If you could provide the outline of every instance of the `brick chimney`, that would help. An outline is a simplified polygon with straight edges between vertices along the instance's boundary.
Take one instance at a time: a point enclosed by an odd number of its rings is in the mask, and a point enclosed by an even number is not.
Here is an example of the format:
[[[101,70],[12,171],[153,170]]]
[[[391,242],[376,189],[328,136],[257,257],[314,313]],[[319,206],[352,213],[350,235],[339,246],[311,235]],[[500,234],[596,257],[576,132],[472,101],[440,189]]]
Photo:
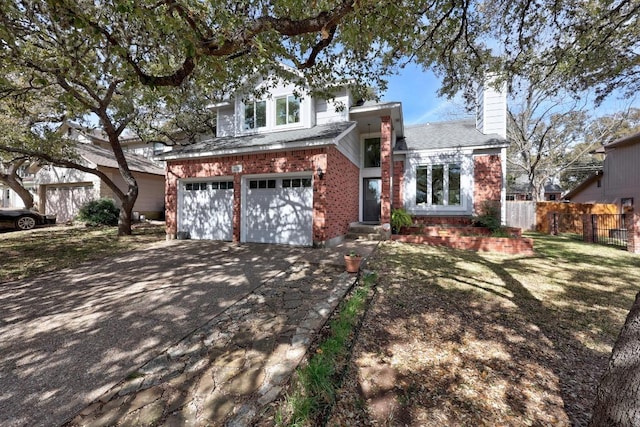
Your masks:
[[[497,90],[489,84],[495,77],[488,76],[485,84],[478,87],[476,102],[476,128],[484,134],[497,134],[506,139],[507,129],[506,131],[507,117],[507,95],[506,84],[503,83],[501,89]]]

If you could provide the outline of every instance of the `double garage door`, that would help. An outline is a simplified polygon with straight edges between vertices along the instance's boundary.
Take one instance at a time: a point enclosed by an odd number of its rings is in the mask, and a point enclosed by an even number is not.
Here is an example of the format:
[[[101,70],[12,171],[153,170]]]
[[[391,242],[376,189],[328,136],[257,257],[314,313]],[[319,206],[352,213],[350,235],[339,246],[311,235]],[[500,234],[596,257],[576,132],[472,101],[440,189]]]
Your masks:
[[[241,210],[241,241],[248,242],[287,244],[305,246],[312,245],[313,199],[313,191],[311,178],[306,176],[275,176],[262,178],[245,178]],[[182,183],[180,187],[182,195],[182,207],[180,211],[178,232],[185,232],[194,239],[232,240],[233,220],[233,181],[202,181]]]

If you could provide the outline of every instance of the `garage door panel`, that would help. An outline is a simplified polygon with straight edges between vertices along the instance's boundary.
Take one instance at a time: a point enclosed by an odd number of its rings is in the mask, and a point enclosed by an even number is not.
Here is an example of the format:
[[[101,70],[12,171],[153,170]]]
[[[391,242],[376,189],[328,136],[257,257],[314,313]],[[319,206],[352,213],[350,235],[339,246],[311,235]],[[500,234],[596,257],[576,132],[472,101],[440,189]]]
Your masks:
[[[61,223],[73,220],[78,213],[80,209],[84,204],[93,199],[93,186],[89,185],[83,186],[48,186],[45,191],[45,214],[50,215],[56,215],[57,222]]]
[[[190,238],[195,239],[224,240],[228,241],[232,240],[233,196],[233,189],[212,189],[211,182],[203,182],[181,187],[182,197],[182,205],[178,232],[187,232]]]
[[[286,244],[308,246],[312,245],[313,195],[312,187],[282,188],[282,179],[277,179],[276,188],[248,188],[246,196],[246,222],[245,241],[250,242]]]

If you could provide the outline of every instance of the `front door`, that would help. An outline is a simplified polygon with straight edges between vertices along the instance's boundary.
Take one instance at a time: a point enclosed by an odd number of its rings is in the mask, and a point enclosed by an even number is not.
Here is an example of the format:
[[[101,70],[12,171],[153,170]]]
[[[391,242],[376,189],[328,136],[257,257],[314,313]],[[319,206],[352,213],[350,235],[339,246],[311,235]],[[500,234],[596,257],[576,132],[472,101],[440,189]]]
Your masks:
[[[380,200],[381,196],[381,178],[365,178],[363,181],[363,222],[380,222],[381,204]]]

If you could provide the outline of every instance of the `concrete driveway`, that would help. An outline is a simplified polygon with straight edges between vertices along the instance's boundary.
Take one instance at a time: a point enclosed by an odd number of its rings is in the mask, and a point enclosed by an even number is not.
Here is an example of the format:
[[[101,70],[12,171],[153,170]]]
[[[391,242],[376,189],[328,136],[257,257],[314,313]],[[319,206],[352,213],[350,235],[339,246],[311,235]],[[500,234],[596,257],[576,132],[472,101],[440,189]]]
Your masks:
[[[100,262],[85,263],[81,266],[25,280],[0,284],[0,426],[55,426],[63,423],[153,356],[181,339],[265,282],[287,270],[310,250],[266,245],[236,245],[217,242],[195,241],[174,241]]]

